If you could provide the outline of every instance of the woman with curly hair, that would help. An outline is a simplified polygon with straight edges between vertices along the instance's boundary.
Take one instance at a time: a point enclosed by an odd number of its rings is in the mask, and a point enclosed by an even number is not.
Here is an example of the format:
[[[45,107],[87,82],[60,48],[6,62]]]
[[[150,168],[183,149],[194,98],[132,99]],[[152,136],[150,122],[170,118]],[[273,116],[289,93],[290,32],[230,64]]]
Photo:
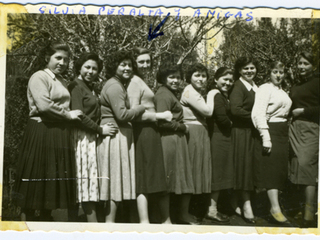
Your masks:
[[[100,201],[109,201],[110,205],[109,213],[106,216],[106,222],[115,222],[115,219],[118,203],[124,200],[136,199],[135,166],[134,145],[132,127],[129,122],[139,117],[145,112],[145,107],[140,104],[130,109],[130,104],[126,89],[129,82],[133,75],[135,65],[134,60],[129,52],[123,51],[118,51],[111,56],[112,61],[107,66],[107,72],[109,76],[112,76],[106,83],[101,92],[101,126],[108,124],[112,124],[118,128],[118,132],[114,137],[108,136],[104,137],[98,145],[98,167],[100,183]]]
[[[99,98],[93,89],[93,85],[98,79],[99,74],[103,67],[102,62],[97,54],[93,53],[83,53],[77,60],[74,67],[75,69],[76,79],[69,84],[68,88],[71,95],[71,104],[70,106],[72,110],[76,109],[81,110],[84,114],[74,131],[74,136],[76,156],[77,188],[77,202],[81,204],[84,211],[86,213],[88,222],[97,222],[96,211],[96,204],[99,200],[99,192],[98,175],[96,151],[96,146],[97,134],[102,135],[100,136],[107,135],[113,136],[118,130],[112,125],[105,125],[101,128],[99,124],[101,115]]]

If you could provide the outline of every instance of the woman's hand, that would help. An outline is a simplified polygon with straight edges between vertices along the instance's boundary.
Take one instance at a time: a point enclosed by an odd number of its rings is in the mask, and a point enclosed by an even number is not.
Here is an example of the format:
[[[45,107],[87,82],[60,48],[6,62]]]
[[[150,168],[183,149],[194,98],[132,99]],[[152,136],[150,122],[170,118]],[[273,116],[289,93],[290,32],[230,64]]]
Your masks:
[[[185,125],[186,127],[185,134],[188,134],[189,132],[189,127],[186,123]]]
[[[295,117],[297,117],[303,114],[304,114],[304,108],[297,108],[292,111],[292,115]]]
[[[270,152],[271,154],[272,144],[270,140],[266,140],[268,141],[263,141],[263,145],[262,143],[263,147],[263,153],[269,154]]]
[[[161,113],[156,113],[156,116],[157,120],[164,120],[168,122],[172,121],[173,115],[170,111],[166,111]]]
[[[83,112],[80,110],[73,110],[69,112],[70,114],[71,119],[74,120],[81,120],[80,117],[83,116]]]
[[[112,123],[109,123],[105,125],[102,128],[102,134],[104,135],[113,136],[118,132],[118,128],[113,125]]]

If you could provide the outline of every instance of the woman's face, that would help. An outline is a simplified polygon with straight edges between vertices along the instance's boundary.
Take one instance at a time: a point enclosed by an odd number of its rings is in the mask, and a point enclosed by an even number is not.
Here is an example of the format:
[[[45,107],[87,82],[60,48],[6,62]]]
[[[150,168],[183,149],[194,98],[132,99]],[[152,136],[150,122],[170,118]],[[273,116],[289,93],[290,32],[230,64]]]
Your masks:
[[[284,72],[284,68],[278,67],[277,67],[273,69],[272,68],[270,76],[271,80],[271,81],[275,86],[279,86],[282,82],[284,78],[285,74]]]
[[[164,84],[169,90],[173,91],[177,91],[179,87],[181,78],[180,72],[178,71],[176,72],[171,74],[167,76],[166,80]]]
[[[80,74],[83,80],[86,81],[91,82],[96,80],[98,76],[98,65],[96,61],[92,60],[88,60],[81,66],[80,73]]]
[[[228,73],[228,74],[225,75],[220,77],[219,79],[215,80],[216,84],[217,87],[220,92],[226,93],[230,90],[232,86],[234,81],[233,80],[233,75]]]
[[[64,72],[67,68],[69,61],[69,54],[67,51],[61,50],[57,50],[53,55],[49,56],[46,57],[47,64],[47,68],[48,68],[55,74],[60,74]]]
[[[302,57],[301,57],[299,61],[298,62],[298,67],[299,75],[302,77],[310,77],[308,76],[312,75],[313,71],[313,67],[311,63],[306,59]]]
[[[133,69],[131,60],[127,59],[126,59],[122,61],[118,66],[115,74],[121,79],[127,81],[132,77],[132,75]]]
[[[194,88],[194,89],[198,91],[202,90],[205,86],[207,81],[207,76],[206,71],[198,71],[193,73],[190,80],[191,84]]]
[[[241,68],[240,72],[239,72],[241,76],[243,79],[244,80],[248,82],[252,82],[256,75],[257,70],[254,64],[252,63],[250,63],[246,65],[242,68]]]
[[[136,60],[137,64],[137,67],[140,74],[144,75],[148,73],[150,71],[151,67],[151,58],[149,54],[141,54],[143,55],[139,55]]]

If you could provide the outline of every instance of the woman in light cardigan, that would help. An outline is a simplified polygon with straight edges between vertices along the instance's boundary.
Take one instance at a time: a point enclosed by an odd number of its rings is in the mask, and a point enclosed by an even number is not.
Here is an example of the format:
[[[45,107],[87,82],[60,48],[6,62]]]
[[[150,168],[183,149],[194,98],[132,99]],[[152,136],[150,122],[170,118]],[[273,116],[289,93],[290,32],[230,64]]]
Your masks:
[[[279,189],[283,189],[287,178],[288,170],[288,155],[289,151],[288,132],[287,117],[292,103],[287,93],[282,90],[281,85],[285,76],[284,65],[278,61],[272,63],[270,66],[270,81],[260,86],[255,97],[255,103],[252,112],[252,120],[254,125],[260,133],[261,139],[256,139],[255,149],[254,172],[254,178],[256,187],[261,188],[266,188],[269,200],[271,205],[270,212],[273,221],[275,221],[280,224],[290,224],[282,213],[279,203],[278,196]]]

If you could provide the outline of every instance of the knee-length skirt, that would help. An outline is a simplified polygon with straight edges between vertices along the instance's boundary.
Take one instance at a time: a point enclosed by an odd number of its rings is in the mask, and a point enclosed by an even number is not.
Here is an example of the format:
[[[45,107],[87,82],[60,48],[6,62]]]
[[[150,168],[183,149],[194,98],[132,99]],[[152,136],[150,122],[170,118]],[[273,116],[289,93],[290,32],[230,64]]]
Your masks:
[[[104,201],[111,200],[118,202],[125,200],[136,199],[135,172],[135,157],[132,127],[129,125],[124,126],[119,126],[117,134],[113,137],[107,136],[99,140],[97,149],[98,157],[98,168],[99,178],[100,196],[100,200]]]
[[[293,156],[290,160],[289,179],[295,184],[312,185],[310,186],[317,185],[318,180],[318,176],[319,136],[319,124],[312,122],[299,120],[295,120],[289,127],[289,135],[290,145],[293,151]]]
[[[249,191],[254,190],[253,168],[254,148],[254,137],[255,137],[253,128],[233,128],[231,134],[231,146],[230,156],[233,160],[234,169],[233,186],[234,190],[244,190]]]
[[[145,194],[152,193],[163,192],[167,191],[166,179],[164,166],[163,153],[160,134],[158,131],[156,123],[152,122],[143,122],[139,123],[133,123],[133,130],[135,145],[135,160],[136,182],[136,190],[137,194],[141,193]]]
[[[287,179],[288,173],[289,149],[288,130],[288,122],[276,122],[272,123],[268,123],[272,146],[270,155],[263,153],[263,149],[262,142],[261,138],[255,138],[255,147],[254,170],[254,178],[255,186],[259,188],[274,189],[283,189],[285,185]]]
[[[167,181],[168,187],[168,191],[177,194],[194,193],[194,188],[192,174],[192,164],[190,160],[187,142],[185,134],[180,132],[168,132],[166,133],[162,133],[161,139],[163,148],[164,160]]]
[[[76,205],[76,188],[75,155],[71,127],[68,123],[60,122],[51,123],[39,122],[29,118],[22,141],[18,161],[18,165],[15,192],[17,203],[21,208],[39,210],[43,209],[50,210],[61,208],[65,209]]]
[[[230,156],[231,142],[231,135],[225,135],[220,132],[213,132],[211,139],[211,144],[212,166],[212,177],[211,190],[216,191],[220,190],[233,188],[233,171],[234,165],[233,160]]]
[[[207,128],[205,126],[201,125],[192,124],[188,124],[189,128],[189,133],[187,139],[190,159],[192,168],[192,172],[193,182],[195,190],[195,194],[207,193],[211,192],[211,158],[210,145],[210,141]]]
[[[97,163],[96,144],[97,136],[96,134],[87,132],[80,129],[74,129],[74,138],[76,157],[77,196],[77,201],[80,202],[99,201],[99,193],[98,174]]]

